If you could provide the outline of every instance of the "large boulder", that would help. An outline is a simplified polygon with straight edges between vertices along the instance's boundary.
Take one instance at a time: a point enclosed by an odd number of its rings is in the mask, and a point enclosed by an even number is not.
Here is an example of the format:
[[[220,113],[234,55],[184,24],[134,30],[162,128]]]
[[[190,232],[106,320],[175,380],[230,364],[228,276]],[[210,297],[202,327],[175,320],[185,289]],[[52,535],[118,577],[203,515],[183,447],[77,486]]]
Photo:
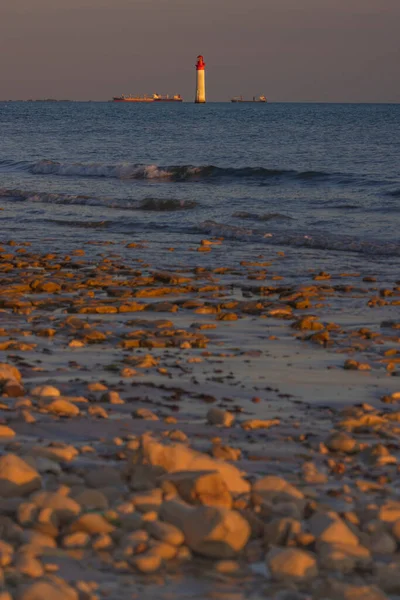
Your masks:
[[[191,471],[214,471],[218,472],[225,483],[229,491],[234,494],[240,494],[247,493],[250,488],[249,484],[242,476],[240,472],[236,467],[221,460],[214,459],[207,455],[191,449],[182,444],[178,444],[165,445],[156,441],[150,434],[144,434],[141,438],[140,447],[137,454],[134,458],[134,464],[146,464],[163,468],[164,472]]]
[[[39,473],[26,462],[14,454],[7,454],[0,457],[0,497],[6,498],[24,496],[41,487],[41,477]]]
[[[238,512],[224,508],[204,506],[198,507],[192,507],[183,502],[176,500],[170,500],[163,503],[160,510],[160,518],[178,528],[183,532],[186,543],[192,551],[210,558],[233,558],[244,548],[250,536],[250,527],[247,521]]]

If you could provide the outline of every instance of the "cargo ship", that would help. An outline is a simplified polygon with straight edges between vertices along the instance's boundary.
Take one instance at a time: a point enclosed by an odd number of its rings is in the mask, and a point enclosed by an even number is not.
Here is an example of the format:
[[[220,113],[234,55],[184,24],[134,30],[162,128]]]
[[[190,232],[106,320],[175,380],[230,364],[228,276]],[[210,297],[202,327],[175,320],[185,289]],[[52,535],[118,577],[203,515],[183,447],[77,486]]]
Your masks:
[[[154,94],[150,96],[146,95],[142,96],[134,96],[128,95],[130,96],[122,95],[117,97],[113,97],[113,102],[136,102],[141,103],[164,102],[183,102],[183,99],[180,94],[174,95],[173,96],[165,95]]]
[[[253,96],[253,98],[249,100],[244,99],[242,96],[237,96],[232,98],[230,102],[237,103],[255,103],[253,102],[260,103],[265,103],[267,102],[267,98],[263,95],[259,96],[260,97]]]

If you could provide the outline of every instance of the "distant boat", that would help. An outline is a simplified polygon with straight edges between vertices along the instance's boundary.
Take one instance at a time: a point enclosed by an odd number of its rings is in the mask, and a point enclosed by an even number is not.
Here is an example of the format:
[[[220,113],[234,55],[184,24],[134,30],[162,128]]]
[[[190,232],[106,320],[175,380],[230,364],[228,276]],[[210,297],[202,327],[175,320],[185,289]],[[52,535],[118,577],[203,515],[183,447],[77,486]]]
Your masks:
[[[249,100],[245,99],[241,96],[232,97],[231,102],[236,103],[255,103],[265,103],[267,102],[267,98],[263,95],[259,96],[260,97],[253,96],[253,98]]]
[[[134,96],[128,95],[130,96],[122,95],[117,97],[113,97],[113,102],[136,102],[141,103],[164,102],[183,102],[183,99],[180,94],[174,95],[173,96],[165,95],[154,94],[150,96],[145,95],[141,96]]]

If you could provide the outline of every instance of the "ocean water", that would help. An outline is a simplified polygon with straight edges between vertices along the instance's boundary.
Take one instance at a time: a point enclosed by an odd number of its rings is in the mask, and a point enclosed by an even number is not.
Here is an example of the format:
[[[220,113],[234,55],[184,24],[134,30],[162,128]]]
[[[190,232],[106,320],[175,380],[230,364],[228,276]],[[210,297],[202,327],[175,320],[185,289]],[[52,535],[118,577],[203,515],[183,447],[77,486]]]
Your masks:
[[[203,237],[218,236],[226,240],[219,252],[201,256],[201,263],[229,265],[257,256],[270,256],[283,251],[289,256],[283,267],[287,276],[294,278],[307,269],[328,268],[334,271],[354,269],[392,280],[400,277],[400,105],[280,104],[237,104],[225,103],[195,104],[39,103],[0,103],[0,199],[1,239],[29,240],[38,249],[67,251],[87,242],[113,242],[121,253],[127,242],[142,241],[148,245],[148,258],[159,266],[188,266],[200,263],[199,254],[190,251]],[[165,251],[174,246],[174,254]]]

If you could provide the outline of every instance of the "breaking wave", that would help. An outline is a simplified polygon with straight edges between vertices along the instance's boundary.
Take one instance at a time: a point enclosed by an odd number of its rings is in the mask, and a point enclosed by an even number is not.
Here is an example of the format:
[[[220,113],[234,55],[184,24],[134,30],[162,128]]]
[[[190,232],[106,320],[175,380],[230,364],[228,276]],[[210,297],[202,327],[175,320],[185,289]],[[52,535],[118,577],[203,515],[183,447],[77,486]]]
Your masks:
[[[52,193],[28,191],[0,188],[0,197],[16,201],[24,201],[37,202],[49,204],[98,206],[126,210],[159,211],[175,211],[186,210],[195,208],[197,204],[194,200],[190,200],[171,198],[163,198],[149,197],[138,200],[94,197],[86,195],[75,195],[59,193]]]
[[[222,237],[228,239],[246,242],[285,246],[309,248],[323,250],[343,252],[353,252],[370,255],[393,256],[400,256],[400,243],[396,241],[367,240],[355,239],[349,236],[329,234],[320,232],[305,235],[298,232],[263,232],[258,230],[222,224],[214,221],[209,220],[203,222],[198,225],[200,232],[209,236]]]
[[[315,171],[299,171],[287,169],[270,169],[262,167],[219,167],[211,165],[196,166],[192,165],[182,165],[160,166],[154,164],[150,165],[131,163],[106,164],[102,163],[66,163],[49,160],[42,160],[35,162],[2,160],[0,164],[0,170],[6,171],[15,170],[27,171],[32,174],[43,175],[108,178],[113,178],[125,180],[160,180],[181,181],[219,179],[224,178],[238,178],[253,179],[261,182],[275,178],[291,178],[301,180],[327,179],[337,174],[331,173]]]

